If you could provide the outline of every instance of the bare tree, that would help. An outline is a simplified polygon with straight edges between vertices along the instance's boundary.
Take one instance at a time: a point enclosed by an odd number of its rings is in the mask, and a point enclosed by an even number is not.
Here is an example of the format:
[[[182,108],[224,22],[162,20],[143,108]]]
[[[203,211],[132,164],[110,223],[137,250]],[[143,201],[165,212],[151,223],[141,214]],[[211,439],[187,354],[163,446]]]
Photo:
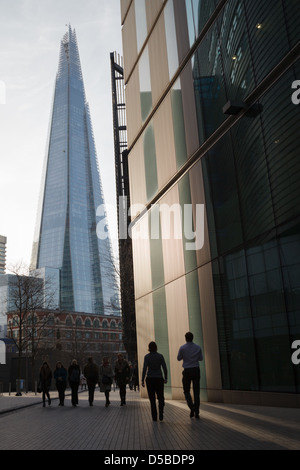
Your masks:
[[[54,307],[53,301],[55,293],[50,279],[42,279],[36,272],[30,273],[28,267],[22,264],[19,264],[8,269],[11,273],[8,278],[7,314],[13,319],[8,326],[8,334],[14,342],[18,351],[18,378],[21,378],[21,366],[22,358],[24,353],[31,353],[32,369],[34,377],[35,360],[39,347],[40,341],[44,334],[46,324],[49,320],[49,310]],[[43,313],[37,315],[38,311]]]
[[[76,358],[78,362],[82,365],[84,361],[84,359],[89,349],[89,344],[82,338],[83,332],[84,331],[80,328],[78,327],[81,326],[77,323],[78,319],[77,319],[69,331],[71,333],[71,337],[69,339],[71,346],[71,351],[69,351],[70,357],[70,359],[75,358]]]

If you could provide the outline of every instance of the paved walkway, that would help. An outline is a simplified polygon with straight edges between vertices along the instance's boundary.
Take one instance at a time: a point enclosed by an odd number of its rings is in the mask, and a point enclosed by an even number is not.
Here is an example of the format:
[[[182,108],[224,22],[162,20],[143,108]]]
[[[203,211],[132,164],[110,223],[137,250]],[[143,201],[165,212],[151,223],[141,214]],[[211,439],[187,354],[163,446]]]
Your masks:
[[[111,392],[111,405],[106,409],[103,393],[96,389],[94,407],[89,407],[87,392],[79,393],[79,406],[73,409],[68,395],[64,407],[58,407],[57,392],[51,392],[52,404],[43,408],[41,404],[41,395],[24,394],[20,397],[6,394],[0,397],[0,423],[1,429],[0,450],[103,450],[112,452],[123,451],[166,451],[193,456],[200,450],[300,450],[300,409],[231,405],[208,403],[201,403],[200,421],[189,417],[189,411],[184,401],[166,401],[164,421],[152,422],[148,399],[141,399],[138,392],[127,390],[127,405],[120,408],[118,391]]]

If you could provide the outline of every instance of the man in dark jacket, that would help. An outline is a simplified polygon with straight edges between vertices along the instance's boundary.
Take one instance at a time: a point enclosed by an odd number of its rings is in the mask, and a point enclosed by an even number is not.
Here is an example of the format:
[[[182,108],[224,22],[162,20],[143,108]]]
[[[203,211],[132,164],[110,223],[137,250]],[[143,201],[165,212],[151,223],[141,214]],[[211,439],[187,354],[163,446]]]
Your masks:
[[[93,358],[89,356],[88,361],[89,362],[85,365],[83,373],[87,381],[89,396],[89,402],[90,406],[93,406],[94,397],[94,393],[96,385],[99,380],[99,369],[97,365],[93,362]]]

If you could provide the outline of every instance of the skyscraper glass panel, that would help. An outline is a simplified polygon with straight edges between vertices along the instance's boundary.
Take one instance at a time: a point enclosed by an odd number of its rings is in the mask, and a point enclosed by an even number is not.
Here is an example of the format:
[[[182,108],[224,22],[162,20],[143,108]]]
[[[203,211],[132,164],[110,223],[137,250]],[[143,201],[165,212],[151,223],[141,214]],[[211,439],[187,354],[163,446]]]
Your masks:
[[[143,357],[148,341],[155,340],[168,362],[170,377],[165,387],[166,397],[183,399],[181,366],[176,359],[179,345],[184,341],[184,332],[194,332],[194,341],[203,346],[204,360],[201,364],[201,399],[216,402],[299,406],[300,374],[298,344],[300,332],[300,199],[299,120],[300,34],[300,0],[173,0],[146,2],[147,37],[143,37],[143,50],[138,49],[140,23],[133,10],[142,0],[121,0],[121,14],[127,119],[129,181],[132,205],[143,204],[147,209],[132,216],[133,255],[138,356]],[[182,217],[169,216],[169,226],[175,230],[167,236],[167,208],[181,208]],[[204,241],[190,250],[188,231],[200,238],[200,227]],[[152,220],[159,220],[157,237],[145,236],[145,227],[152,227]],[[193,211],[192,225],[183,209],[191,206]],[[197,218],[197,209],[203,206],[204,218]]]
[[[97,209],[101,206],[100,215],[105,218],[104,200],[98,166],[89,108],[86,98],[75,30],[69,28],[61,43],[58,73],[56,79],[50,128],[35,236],[33,247],[31,269],[49,267],[60,269],[60,308],[69,310],[103,314],[116,312],[118,296],[112,261],[110,242],[107,229],[101,237],[97,238],[97,221],[104,228],[104,221],[96,220]]]

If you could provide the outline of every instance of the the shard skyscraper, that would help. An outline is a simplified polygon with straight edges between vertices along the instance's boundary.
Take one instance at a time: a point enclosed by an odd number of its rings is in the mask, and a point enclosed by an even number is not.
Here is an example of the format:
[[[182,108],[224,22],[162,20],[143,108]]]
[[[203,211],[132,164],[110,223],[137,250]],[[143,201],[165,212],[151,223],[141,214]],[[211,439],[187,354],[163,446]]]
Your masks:
[[[65,310],[101,314],[118,313],[118,293],[111,253],[111,248],[108,231],[97,236],[97,225],[104,227],[103,221],[96,217],[96,213],[104,213],[104,202],[89,109],[86,99],[75,30],[69,27],[61,42],[59,65],[56,81],[43,176],[36,228],[32,254],[31,269],[47,268],[55,268],[59,271],[60,283],[60,308]]]

